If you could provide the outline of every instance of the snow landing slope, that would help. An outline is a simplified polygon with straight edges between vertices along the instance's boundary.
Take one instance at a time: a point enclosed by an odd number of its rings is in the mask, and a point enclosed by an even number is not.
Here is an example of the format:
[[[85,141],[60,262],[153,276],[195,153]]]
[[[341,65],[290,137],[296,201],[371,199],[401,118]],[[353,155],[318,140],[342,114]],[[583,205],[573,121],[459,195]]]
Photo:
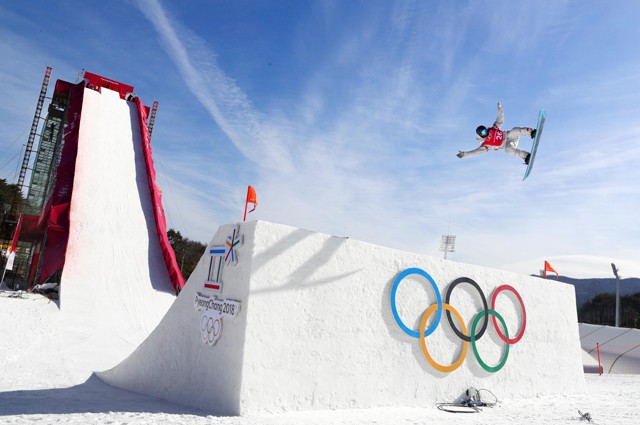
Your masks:
[[[112,369],[96,374],[113,386],[153,396],[218,415],[249,415],[289,411],[337,409],[363,409],[391,406],[432,407],[436,401],[457,399],[467,387],[490,388],[512,397],[573,393],[585,388],[573,286],[564,283],[444,260],[287,226],[259,221],[223,225],[219,228],[174,304],[155,330],[128,358]],[[392,287],[402,271],[417,267],[432,276],[433,282],[408,278],[392,301],[404,322],[416,327],[437,296],[453,286],[454,280],[465,277],[476,280],[481,295],[462,287],[451,299],[467,328],[475,332],[470,322],[482,308],[482,296],[492,300],[492,309],[502,317],[514,342],[505,344],[492,325],[478,346],[478,356],[491,365],[500,365],[496,374],[482,367],[472,348],[458,341],[446,318],[425,344],[440,364],[448,365],[461,358],[458,369],[450,373],[432,368],[417,339],[405,334],[394,318],[391,301]],[[217,253],[225,246],[233,249],[238,263]],[[219,283],[221,289],[207,289],[209,282]]]
[[[76,166],[70,214],[70,231],[61,283],[60,305],[66,350],[87,372],[111,367],[127,357],[149,334],[157,325],[176,298],[160,248],[160,244],[155,228],[155,221],[144,157],[136,105],[120,98],[117,92],[103,88],[100,92],[85,87],[81,115]]]

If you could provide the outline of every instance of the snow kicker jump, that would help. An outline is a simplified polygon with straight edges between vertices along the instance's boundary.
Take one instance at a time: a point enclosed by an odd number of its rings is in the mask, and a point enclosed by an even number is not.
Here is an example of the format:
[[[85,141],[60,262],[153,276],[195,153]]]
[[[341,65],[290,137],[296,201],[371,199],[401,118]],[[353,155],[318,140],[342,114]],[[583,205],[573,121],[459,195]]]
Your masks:
[[[220,226],[182,292],[155,331],[132,355],[113,369],[97,374],[106,382],[125,389],[145,393],[220,415],[241,415],[272,411],[399,406],[432,406],[437,401],[456,399],[468,386],[497,389],[510,396],[532,396],[539,393],[560,394],[584,387],[574,290],[569,284],[427,257],[342,238],[259,221]],[[456,311],[454,322],[447,320],[447,312]],[[235,262],[224,251],[233,247]]]

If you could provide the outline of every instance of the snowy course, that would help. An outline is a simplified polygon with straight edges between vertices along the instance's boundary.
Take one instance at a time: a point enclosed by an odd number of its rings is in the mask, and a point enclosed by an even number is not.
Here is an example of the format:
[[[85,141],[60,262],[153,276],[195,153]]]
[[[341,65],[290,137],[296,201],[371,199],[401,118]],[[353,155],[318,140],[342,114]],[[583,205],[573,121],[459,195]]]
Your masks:
[[[2,292],[0,296],[0,327],[2,364],[0,378],[0,424],[90,424],[107,423],[154,424],[285,425],[343,425],[376,424],[380,425],[417,424],[480,424],[511,425],[518,423],[575,425],[585,423],[579,420],[578,410],[591,413],[594,424],[637,424],[637,401],[640,397],[640,375],[603,375],[591,374],[586,376],[586,391],[571,392],[561,395],[541,394],[535,397],[517,398],[503,393],[499,387],[488,387],[499,399],[498,405],[474,414],[453,414],[440,411],[433,405],[422,408],[388,408],[328,410],[252,415],[240,417],[213,416],[199,410],[185,407],[156,398],[121,390],[105,384],[95,377],[86,378],[86,372],[78,365],[73,363],[60,343],[59,312],[56,303],[38,295],[26,295],[22,298],[8,298],[9,292]]]
[[[636,413],[630,403],[639,393],[637,376],[583,376],[573,287],[507,272],[441,260],[262,221],[220,226],[179,298],[175,298],[156,234],[134,105],[108,90],[85,89],[71,210],[71,227],[59,303],[39,295],[2,291],[0,299],[0,359],[0,423],[219,423],[223,424],[342,423],[511,423],[515,422],[576,423],[579,411],[591,413],[597,423],[631,423]],[[477,345],[480,357],[493,366],[504,359],[501,370],[490,372],[480,367],[470,348],[459,368],[449,373],[434,370],[426,360],[418,340],[407,335],[397,321],[418,329],[421,315],[434,300],[433,292],[443,292],[460,276],[474,279],[488,299],[507,283],[514,294],[503,293],[495,304],[510,335],[523,337],[506,347],[493,329]],[[435,403],[455,401],[469,387],[488,389],[500,403],[479,413],[460,415],[436,410]],[[439,364],[453,363],[462,345],[443,321],[426,343]],[[468,330],[482,305],[473,289],[460,285],[452,301]],[[433,287],[413,275],[396,287],[400,273],[412,268],[423,270],[434,278]],[[236,247],[230,261],[209,254],[226,246]],[[106,385],[102,380],[136,393]],[[221,286],[213,291],[204,284]]]

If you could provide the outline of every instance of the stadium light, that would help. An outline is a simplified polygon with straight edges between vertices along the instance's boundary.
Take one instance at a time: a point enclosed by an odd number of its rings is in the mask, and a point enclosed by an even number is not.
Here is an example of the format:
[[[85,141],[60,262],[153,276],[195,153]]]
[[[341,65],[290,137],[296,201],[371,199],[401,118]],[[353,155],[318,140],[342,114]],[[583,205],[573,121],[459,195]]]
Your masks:
[[[615,319],[615,327],[619,327],[620,323],[620,278],[618,272],[619,271],[616,267],[614,263],[611,263],[611,265],[614,275],[616,278],[616,296]]]
[[[456,236],[454,235],[442,235],[441,240],[440,251],[444,251],[444,259],[447,259],[447,253],[450,252],[455,252],[454,249]]]

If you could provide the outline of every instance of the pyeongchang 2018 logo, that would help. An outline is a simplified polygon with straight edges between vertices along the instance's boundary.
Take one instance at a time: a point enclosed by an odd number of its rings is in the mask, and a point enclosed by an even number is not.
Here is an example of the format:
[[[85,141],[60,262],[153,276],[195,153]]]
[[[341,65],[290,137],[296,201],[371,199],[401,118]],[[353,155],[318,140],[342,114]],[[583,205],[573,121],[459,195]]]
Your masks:
[[[235,318],[239,314],[241,305],[239,301],[227,299],[218,299],[216,296],[212,297],[198,293],[196,293],[194,304],[195,309],[199,311],[204,311],[200,325],[201,336],[203,342],[210,346],[214,346],[220,337],[222,330],[223,317]]]
[[[457,369],[463,362],[466,356],[469,343],[473,350],[475,358],[482,368],[489,372],[494,373],[498,371],[506,364],[510,346],[518,342],[523,337],[526,326],[526,310],[520,294],[510,285],[501,285],[494,289],[491,295],[491,303],[490,308],[484,293],[480,287],[474,280],[467,277],[460,277],[451,282],[447,289],[444,301],[434,279],[424,270],[417,268],[409,268],[400,273],[396,278],[391,289],[391,307],[395,321],[402,331],[410,337],[419,339],[421,348],[425,358],[432,367],[441,372],[451,372]],[[418,330],[409,328],[401,319],[397,307],[397,291],[400,284],[409,275],[419,275],[428,281],[436,295],[436,303],[428,307],[421,316]],[[426,340],[438,327],[441,323],[443,311],[446,311],[446,317],[448,324],[455,334],[462,342],[462,350],[457,359],[451,365],[443,365],[436,362],[428,351]],[[484,308],[478,312],[473,319],[471,328],[468,332],[460,313],[450,303],[452,291],[459,285],[465,283],[470,285],[478,292]],[[511,292],[519,301],[522,317],[520,329],[513,338],[509,337],[506,322],[500,313],[495,310],[496,300],[499,294],[505,291]],[[489,324],[489,316],[492,316],[492,325],[500,339],[505,343],[502,359],[497,365],[492,366],[485,363],[478,352],[477,343],[483,336]],[[427,327],[428,320],[435,312],[435,317],[431,325]],[[457,320],[458,326],[454,322],[452,316]]]

